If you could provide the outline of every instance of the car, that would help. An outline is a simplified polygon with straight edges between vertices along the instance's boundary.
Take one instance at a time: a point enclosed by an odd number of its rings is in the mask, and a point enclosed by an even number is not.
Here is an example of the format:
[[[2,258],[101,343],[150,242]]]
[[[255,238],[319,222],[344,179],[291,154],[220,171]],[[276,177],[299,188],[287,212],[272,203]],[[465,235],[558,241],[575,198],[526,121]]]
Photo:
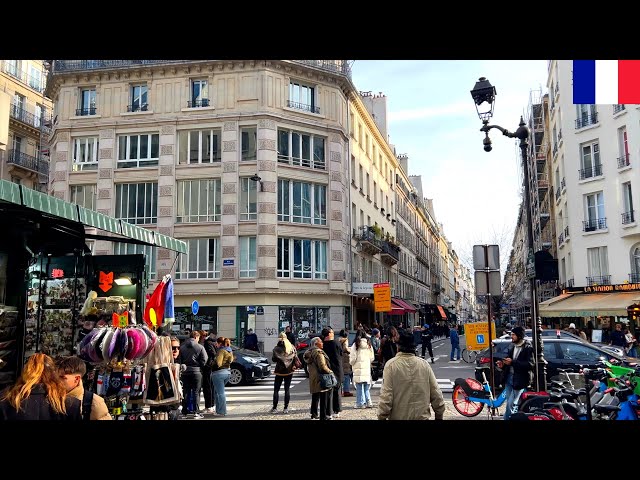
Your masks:
[[[543,329],[541,333],[543,341],[548,338],[566,338],[575,339],[593,345],[622,357],[626,356],[626,353],[622,347],[615,346],[597,342],[589,342],[581,337],[565,330],[553,329]],[[531,340],[532,338],[532,329],[525,329],[525,337]],[[506,340],[511,341],[510,332],[498,338],[497,340]]]
[[[296,346],[297,354],[303,366],[306,376],[308,377],[307,365],[303,358],[304,354],[310,346],[310,342],[312,338],[319,336],[318,334],[311,334],[311,336],[304,338],[299,339]],[[349,346],[352,345],[355,339],[356,333],[355,331],[348,331],[348,342]],[[337,339],[339,338],[339,332],[334,331],[334,338]]]
[[[558,338],[550,337],[544,339],[543,344],[545,361],[547,361],[547,381],[559,375],[559,369],[564,369],[577,371],[583,368],[596,368],[598,363],[603,359],[616,361],[626,366],[637,363],[637,359],[619,355],[579,339],[564,337]],[[476,358],[475,377],[478,381],[483,382],[482,374],[484,373],[488,381],[490,372],[489,366],[491,362],[489,348],[478,353]],[[494,363],[505,358],[511,341],[497,340],[493,342],[493,353]],[[496,366],[494,373],[496,387],[501,388],[500,381],[501,371]]]
[[[267,378],[271,375],[271,365],[268,359],[259,352],[238,347],[234,345],[231,345],[233,353],[233,360],[230,368],[231,372],[228,385],[233,386],[252,384],[255,380]]]

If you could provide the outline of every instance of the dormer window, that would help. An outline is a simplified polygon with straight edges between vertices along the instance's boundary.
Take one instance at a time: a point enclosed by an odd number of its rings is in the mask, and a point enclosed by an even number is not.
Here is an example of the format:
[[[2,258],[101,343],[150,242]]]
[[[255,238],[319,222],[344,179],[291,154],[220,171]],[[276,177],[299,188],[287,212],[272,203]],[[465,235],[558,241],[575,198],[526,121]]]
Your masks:
[[[131,85],[131,102],[127,109],[128,112],[132,112],[147,111],[148,107],[148,88],[146,84],[140,85]]]
[[[188,108],[196,108],[207,107],[209,106],[208,85],[208,81],[205,79],[195,79],[191,81],[191,98],[188,104]]]

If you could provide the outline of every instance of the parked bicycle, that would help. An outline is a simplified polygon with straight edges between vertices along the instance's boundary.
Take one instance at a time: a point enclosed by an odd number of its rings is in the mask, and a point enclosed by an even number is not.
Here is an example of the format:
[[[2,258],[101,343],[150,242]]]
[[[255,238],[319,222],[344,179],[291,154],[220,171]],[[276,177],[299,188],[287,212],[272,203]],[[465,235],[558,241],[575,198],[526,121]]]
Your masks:
[[[453,405],[457,412],[466,417],[474,417],[480,414],[486,405],[489,420],[499,415],[499,407],[503,405],[507,398],[507,389],[503,390],[497,398],[494,398],[491,388],[484,372],[482,372],[483,382],[481,383],[472,378],[457,378],[454,383],[454,388],[452,394]]]
[[[465,349],[462,350],[462,359],[467,363],[475,363],[477,355],[478,355],[478,351],[465,348]]]

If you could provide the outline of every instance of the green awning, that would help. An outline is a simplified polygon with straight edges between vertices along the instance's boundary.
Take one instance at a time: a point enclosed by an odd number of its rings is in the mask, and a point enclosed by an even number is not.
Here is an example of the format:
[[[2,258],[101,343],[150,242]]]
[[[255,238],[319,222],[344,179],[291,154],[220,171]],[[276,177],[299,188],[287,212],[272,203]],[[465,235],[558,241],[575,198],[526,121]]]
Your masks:
[[[154,232],[132,224],[122,220],[120,220],[120,223],[123,236],[146,242],[150,244],[155,244],[154,239]]]
[[[100,213],[77,205],[77,207],[79,214],[80,223],[106,231],[118,234],[123,235],[120,225],[120,220]]]
[[[176,239],[159,233],[155,233],[155,244],[164,248],[179,252],[180,253],[187,253],[187,247],[186,242],[182,241]]]
[[[15,183],[3,180],[0,184],[0,200],[21,205],[20,192],[20,185]]]
[[[21,186],[22,190],[22,205],[37,210],[38,210],[47,214],[64,218],[77,222],[78,218],[77,205],[65,201],[48,195],[44,193]]]

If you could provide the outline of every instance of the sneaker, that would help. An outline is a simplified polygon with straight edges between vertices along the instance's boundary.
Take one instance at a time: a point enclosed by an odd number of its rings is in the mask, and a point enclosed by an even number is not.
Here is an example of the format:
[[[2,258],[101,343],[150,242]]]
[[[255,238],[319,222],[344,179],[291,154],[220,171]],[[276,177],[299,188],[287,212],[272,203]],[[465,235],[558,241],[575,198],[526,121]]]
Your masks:
[[[283,414],[287,414],[289,413],[289,409],[288,408],[284,408],[283,410]]]
[[[357,409],[361,409],[366,408],[365,405],[355,405],[354,408]]]
[[[333,414],[333,418],[339,418],[340,416],[340,412],[336,412]]]
[[[214,407],[209,407],[204,410],[204,413],[208,414],[212,414],[216,412],[215,411]]]
[[[366,404],[366,408],[372,408],[375,406],[370,402]]]
[[[277,408],[275,407],[273,407],[270,411],[271,414],[273,414],[277,413]]]
[[[331,416],[326,416],[325,420],[333,420],[333,417]]]
[[[312,419],[319,419],[319,416],[317,415],[311,414],[310,417]]]
[[[204,419],[204,415],[200,413],[195,413],[193,416],[194,419]]]
[[[432,357],[431,359],[431,363],[435,363],[435,361]]]
[[[349,392],[344,392],[343,395],[345,397],[353,397],[354,395],[353,393]]]

